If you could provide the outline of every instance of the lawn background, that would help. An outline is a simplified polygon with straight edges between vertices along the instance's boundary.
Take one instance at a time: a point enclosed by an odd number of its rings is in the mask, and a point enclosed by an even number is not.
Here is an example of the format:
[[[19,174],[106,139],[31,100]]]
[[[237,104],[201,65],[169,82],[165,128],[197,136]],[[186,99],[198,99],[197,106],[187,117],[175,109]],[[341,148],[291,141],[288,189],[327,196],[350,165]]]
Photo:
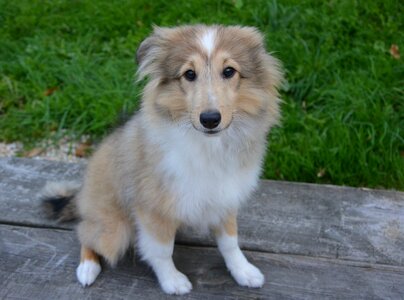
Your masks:
[[[23,141],[28,147],[49,136],[57,139],[66,134],[77,137],[87,133],[95,140],[99,140],[115,126],[121,114],[130,114],[137,108],[141,87],[134,84],[135,63],[134,54],[139,43],[150,33],[152,24],[164,26],[193,23],[215,23],[257,26],[266,36],[267,48],[283,62],[287,79],[282,89],[283,115],[281,126],[273,130],[270,139],[270,148],[264,164],[263,178],[357,186],[392,188],[404,190],[404,72],[403,59],[394,58],[389,51],[393,43],[404,49],[404,1],[296,1],[291,0],[279,1],[160,1],[83,1],[63,0],[43,1],[21,0],[16,1],[0,0],[0,141]]]

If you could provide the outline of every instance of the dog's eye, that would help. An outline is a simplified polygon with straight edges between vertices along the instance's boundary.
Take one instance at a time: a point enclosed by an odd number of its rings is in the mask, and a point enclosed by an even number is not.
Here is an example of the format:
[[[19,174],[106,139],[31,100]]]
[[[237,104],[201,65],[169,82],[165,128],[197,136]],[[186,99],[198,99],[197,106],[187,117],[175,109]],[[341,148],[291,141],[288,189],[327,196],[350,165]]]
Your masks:
[[[184,74],[185,79],[189,81],[194,81],[196,78],[196,73],[192,70],[187,70]]]
[[[234,68],[230,67],[226,67],[223,71],[222,73],[223,77],[223,78],[228,79],[232,78],[236,72],[236,70]]]

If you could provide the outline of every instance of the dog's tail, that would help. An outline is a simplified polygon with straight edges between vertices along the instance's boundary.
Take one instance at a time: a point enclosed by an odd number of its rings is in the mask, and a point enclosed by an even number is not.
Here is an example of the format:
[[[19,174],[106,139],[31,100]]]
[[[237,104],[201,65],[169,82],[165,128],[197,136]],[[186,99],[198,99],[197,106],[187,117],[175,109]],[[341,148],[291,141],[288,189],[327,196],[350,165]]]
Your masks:
[[[40,196],[44,210],[49,217],[55,219],[60,222],[70,221],[78,218],[77,201],[77,194],[81,188],[80,184],[75,182],[63,181],[61,182],[48,182],[43,189]]]

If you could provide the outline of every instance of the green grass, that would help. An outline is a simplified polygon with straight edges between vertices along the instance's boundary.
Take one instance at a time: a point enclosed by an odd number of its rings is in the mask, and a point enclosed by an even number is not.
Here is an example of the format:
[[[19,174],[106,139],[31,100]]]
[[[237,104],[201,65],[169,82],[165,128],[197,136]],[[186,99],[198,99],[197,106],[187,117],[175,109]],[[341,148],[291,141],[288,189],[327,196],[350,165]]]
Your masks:
[[[404,71],[403,58],[396,60],[389,53],[390,46],[395,43],[404,50],[404,5],[402,1],[299,1],[295,0],[275,1],[174,1],[64,1],[0,0],[0,141],[20,140],[29,145],[52,134],[60,137],[65,131],[75,136],[88,133],[95,139],[101,138],[113,127],[120,113],[130,113],[138,107],[140,87],[134,84],[135,63],[134,54],[139,43],[150,32],[152,24],[167,26],[190,23],[216,23],[254,25],[266,34],[268,49],[284,62],[287,81],[282,91],[283,105],[282,125],[274,130],[270,138],[270,150],[266,158],[263,175],[266,178],[345,185],[404,189]],[[47,91],[57,87],[53,93]]]

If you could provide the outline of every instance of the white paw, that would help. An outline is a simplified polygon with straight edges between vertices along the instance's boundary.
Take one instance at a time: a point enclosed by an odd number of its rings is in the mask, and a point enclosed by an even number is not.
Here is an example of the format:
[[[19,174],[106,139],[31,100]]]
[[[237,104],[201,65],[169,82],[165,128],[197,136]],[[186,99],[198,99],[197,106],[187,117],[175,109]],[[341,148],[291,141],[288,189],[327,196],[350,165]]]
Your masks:
[[[258,268],[257,268],[253,265],[248,262],[237,268],[232,268],[231,273],[234,278],[239,285],[254,288],[258,288],[263,286],[264,282],[264,276]]]
[[[76,275],[78,280],[83,286],[83,287],[91,285],[95,280],[101,271],[101,266],[97,263],[93,261],[89,260],[85,260],[85,261],[80,263],[76,270]]]
[[[192,288],[192,285],[188,279],[185,275],[178,271],[174,272],[169,277],[164,279],[160,281],[160,284],[164,292],[168,294],[175,294],[180,295],[185,294],[190,292]]]

